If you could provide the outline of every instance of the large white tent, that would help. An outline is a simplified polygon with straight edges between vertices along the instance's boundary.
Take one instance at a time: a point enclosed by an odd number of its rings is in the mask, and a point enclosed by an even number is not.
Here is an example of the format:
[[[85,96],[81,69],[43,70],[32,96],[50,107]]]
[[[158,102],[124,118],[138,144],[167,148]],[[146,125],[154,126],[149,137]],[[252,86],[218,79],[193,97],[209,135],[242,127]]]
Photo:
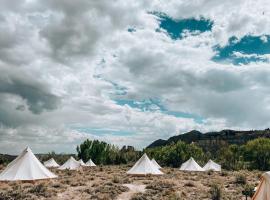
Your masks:
[[[38,160],[29,147],[27,147],[19,156],[10,163],[8,165],[4,171],[0,174],[0,181],[7,181],[26,180],[24,181],[34,180],[45,179],[56,178],[57,176],[51,172]]]
[[[213,170],[214,171],[221,171],[221,165],[220,165],[216,163],[210,159],[203,168],[205,171]]]
[[[81,166],[79,162],[77,161],[71,156],[63,165],[58,168],[58,169],[62,170],[67,169],[72,170],[76,170]]]
[[[146,154],[144,154],[135,164],[127,173],[127,174],[140,175],[152,174],[153,175],[159,175],[164,174],[158,168],[158,167],[153,164]]]
[[[154,158],[151,160],[151,161],[153,165],[154,165],[159,169],[163,168],[158,164]]]
[[[269,200],[270,198],[270,172],[266,172],[262,175],[261,180],[259,184],[253,197],[252,200]]]
[[[44,165],[47,167],[59,167],[59,164],[52,158],[44,162]]]
[[[198,165],[198,164],[192,157],[187,161],[185,162],[181,165],[180,170],[187,171],[204,171],[204,169]]]
[[[86,166],[93,167],[97,166],[96,165],[90,158],[86,163]]]
[[[86,166],[86,165],[81,158],[78,162],[79,162],[81,166]]]

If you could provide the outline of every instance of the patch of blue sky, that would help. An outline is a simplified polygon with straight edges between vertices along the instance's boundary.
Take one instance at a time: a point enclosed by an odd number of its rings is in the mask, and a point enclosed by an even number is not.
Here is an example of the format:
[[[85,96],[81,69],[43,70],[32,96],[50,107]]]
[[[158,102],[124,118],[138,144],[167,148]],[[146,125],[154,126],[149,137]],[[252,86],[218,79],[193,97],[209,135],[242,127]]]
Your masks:
[[[198,115],[184,112],[172,111],[168,110],[165,106],[163,106],[160,100],[156,99],[151,99],[140,101],[131,100],[123,99],[118,99],[114,101],[119,105],[127,105],[133,108],[136,108],[141,110],[142,111],[147,112],[145,111],[153,112],[158,111],[165,114],[174,116],[178,118],[187,118],[192,119],[197,123],[201,124],[203,123],[205,119],[202,117]]]
[[[88,127],[80,126],[71,126],[70,128],[74,130],[76,130],[83,133],[86,133],[99,136],[109,135],[120,136],[133,135],[136,133],[124,130],[115,130],[111,129],[97,128]]]
[[[263,57],[263,55],[270,54],[270,37],[269,35],[257,36],[248,35],[239,39],[235,37],[231,37],[228,42],[227,46],[222,47],[218,45],[215,46],[214,49],[216,51],[216,55],[211,59],[217,62],[227,62],[232,63],[236,65],[243,65],[253,62],[268,62],[269,58]]]
[[[132,27],[128,28],[128,30],[126,31],[133,33],[131,32],[136,32],[136,29],[134,28],[130,28]]]
[[[155,99],[151,99],[139,101],[124,99],[118,99],[114,101],[119,105],[128,105],[133,108],[137,108],[141,110],[142,111],[154,111],[163,110],[165,109],[162,105],[159,100]]]
[[[212,30],[213,22],[210,20],[203,17],[198,18],[174,19],[167,15],[163,13],[154,12],[151,14],[153,14],[159,17],[160,25],[160,29],[157,29],[157,31],[161,31],[159,30],[162,29],[166,31],[171,38],[175,40],[178,39],[182,39],[186,34],[184,33],[189,32],[190,32],[194,34],[199,34],[203,32],[210,31]]]
[[[203,124],[205,119],[202,117],[198,115],[190,113],[183,112],[173,111],[165,111],[164,113],[180,118],[186,118],[193,119],[196,123],[201,124]]]

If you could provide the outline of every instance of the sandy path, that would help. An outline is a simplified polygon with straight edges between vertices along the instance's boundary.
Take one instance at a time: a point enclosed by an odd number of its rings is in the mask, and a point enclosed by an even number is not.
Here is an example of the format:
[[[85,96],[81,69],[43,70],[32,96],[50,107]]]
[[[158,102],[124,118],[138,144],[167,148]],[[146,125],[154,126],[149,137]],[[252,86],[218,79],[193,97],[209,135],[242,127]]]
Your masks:
[[[129,190],[129,191],[123,193],[119,195],[119,196],[117,200],[129,200],[132,196],[133,194],[137,193],[141,193],[145,192],[145,189],[146,185],[142,185],[128,184],[122,184],[130,189]]]

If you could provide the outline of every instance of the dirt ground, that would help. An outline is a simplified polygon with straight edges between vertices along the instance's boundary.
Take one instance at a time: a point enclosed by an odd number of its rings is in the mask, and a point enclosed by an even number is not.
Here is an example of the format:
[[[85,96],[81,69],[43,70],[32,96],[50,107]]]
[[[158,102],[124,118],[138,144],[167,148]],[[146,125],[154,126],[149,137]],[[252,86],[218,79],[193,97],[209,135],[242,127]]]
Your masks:
[[[74,171],[51,169],[59,176],[57,179],[32,182],[0,182],[0,200],[23,199],[35,199],[65,200],[63,199],[82,200],[92,199],[95,200],[123,200],[127,199],[136,200],[187,200],[201,200],[212,199],[210,190],[212,185],[218,185],[222,194],[221,199],[234,200],[246,199],[242,193],[245,182],[255,187],[259,183],[259,178],[262,172],[256,171],[245,171],[233,172],[227,171],[219,172],[183,172],[177,169],[167,168],[161,169],[165,174],[161,176],[154,176],[134,177],[125,173],[131,166],[121,166],[100,166],[92,168],[88,167],[78,171]]]

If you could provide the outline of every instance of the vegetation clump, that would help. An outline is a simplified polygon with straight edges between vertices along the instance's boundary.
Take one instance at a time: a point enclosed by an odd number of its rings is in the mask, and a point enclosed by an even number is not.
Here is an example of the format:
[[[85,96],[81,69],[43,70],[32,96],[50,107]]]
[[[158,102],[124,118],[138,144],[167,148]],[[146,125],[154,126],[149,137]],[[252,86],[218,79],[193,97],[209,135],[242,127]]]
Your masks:
[[[222,197],[222,190],[221,186],[217,184],[213,184],[210,189],[211,200],[220,200]]]

